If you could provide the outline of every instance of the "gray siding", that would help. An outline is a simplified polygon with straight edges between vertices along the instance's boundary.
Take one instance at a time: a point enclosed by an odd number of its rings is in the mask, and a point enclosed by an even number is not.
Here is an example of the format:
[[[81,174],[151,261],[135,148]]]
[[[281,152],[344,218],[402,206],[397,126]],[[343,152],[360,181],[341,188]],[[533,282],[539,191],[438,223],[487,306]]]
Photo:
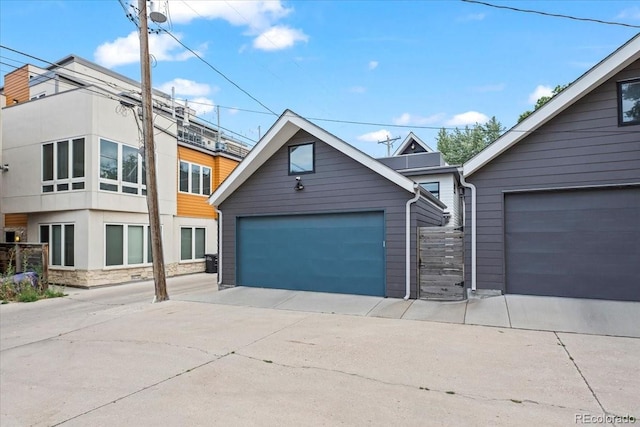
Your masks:
[[[222,272],[224,285],[235,285],[236,275],[235,263],[236,251],[236,217],[258,215],[368,211],[384,211],[386,231],[386,292],[388,297],[405,297],[404,277],[405,233],[405,204],[413,195],[328,145],[319,141],[304,131],[300,131],[261,167],[226,200],[220,206],[223,216],[222,247]],[[294,191],[295,177],[288,174],[288,146],[315,141],[315,173],[300,175],[305,188],[301,191]],[[441,225],[443,211],[426,201],[419,201],[419,207],[412,208],[412,224]],[[416,298],[416,233],[412,233],[412,297]]]
[[[617,81],[640,77],[640,61],[636,61],[620,73],[590,93],[536,131],[467,178],[477,189],[477,285],[479,289],[500,289],[505,292],[504,263],[504,192],[512,190],[599,186],[640,182],[640,126],[618,126]],[[467,223],[465,241],[466,284],[471,284],[470,232],[471,204],[470,191],[466,191],[465,200]]]

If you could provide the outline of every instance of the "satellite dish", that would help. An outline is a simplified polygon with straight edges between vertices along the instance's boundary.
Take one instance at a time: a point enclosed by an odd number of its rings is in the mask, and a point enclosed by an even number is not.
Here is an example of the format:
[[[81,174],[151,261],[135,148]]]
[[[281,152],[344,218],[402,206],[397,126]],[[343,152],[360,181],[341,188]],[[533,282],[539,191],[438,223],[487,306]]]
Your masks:
[[[166,6],[166,1],[150,1],[150,13],[149,18],[155,23],[163,23],[167,21]]]

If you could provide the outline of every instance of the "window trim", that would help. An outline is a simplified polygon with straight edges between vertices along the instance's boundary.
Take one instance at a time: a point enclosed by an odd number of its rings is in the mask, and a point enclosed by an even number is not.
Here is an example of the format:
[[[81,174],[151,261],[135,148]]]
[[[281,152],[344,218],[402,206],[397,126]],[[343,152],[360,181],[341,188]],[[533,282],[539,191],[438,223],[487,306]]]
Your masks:
[[[204,194],[205,184],[205,176],[204,171],[206,168],[209,172],[209,186],[208,184],[209,191],[211,191],[212,185],[213,168],[209,165],[205,165],[184,160],[179,160],[178,167],[178,193],[209,197],[210,194]],[[187,191],[182,190],[181,185],[181,180],[182,164],[187,165]],[[193,168],[194,166],[199,168],[198,177],[198,186],[199,192],[193,192]]]
[[[441,192],[440,187],[440,182],[438,181],[429,181],[425,182],[420,182],[419,184],[425,191],[429,191],[436,199],[440,200],[440,196]],[[437,194],[432,192],[432,191],[424,187],[424,185],[428,185],[430,184],[436,184],[438,188],[437,190]]]
[[[105,221],[103,229],[103,269],[116,269],[129,268],[146,267],[152,265],[150,234],[150,225],[141,223],[128,223],[106,222]],[[122,255],[123,263],[110,265],[107,264],[107,226],[121,226],[123,231],[122,242]],[[143,227],[143,263],[129,263],[129,227]]]
[[[102,192],[113,193],[135,196],[146,196],[147,187],[145,182],[146,168],[144,157],[140,152],[138,147],[100,137],[98,147],[98,190]],[[117,149],[116,154],[116,160],[117,168],[116,179],[106,178],[102,178],[102,167],[101,163],[102,153],[102,141],[116,144]],[[124,172],[124,147],[135,150],[138,153],[137,158],[137,173],[136,182],[125,181],[123,176]],[[115,186],[116,190],[111,190],[102,188],[103,183],[105,185]],[[135,189],[135,192],[124,191],[124,188]]]
[[[618,126],[640,125],[640,118],[635,120],[627,121],[624,120],[623,102],[622,95],[622,85],[627,84],[636,84],[640,85],[640,78],[633,78],[635,79],[626,80],[617,82],[617,96],[618,122]]]
[[[205,260],[207,251],[207,228],[204,226],[180,226],[180,249],[179,262],[181,263],[200,262]],[[187,229],[191,230],[191,257],[183,259],[182,248],[182,230]],[[204,247],[203,254],[202,258],[196,258],[196,230],[200,229],[204,231]]]
[[[43,194],[82,190],[86,190],[86,137],[82,137],[63,139],[42,143],[40,151],[41,155],[40,167],[41,181],[41,193]],[[62,143],[67,143],[66,157],[67,165],[66,169],[67,177],[62,179],[58,177],[60,171],[59,148]],[[74,169],[76,160],[75,155],[76,142],[82,142],[82,176],[75,176]],[[45,147],[51,146],[51,169],[52,179],[45,179]]]
[[[299,175],[315,173],[316,168],[315,159],[316,159],[315,152],[315,142],[305,142],[307,143],[302,143],[288,146],[288,175],[292,176],[295,175]],[[311,170],[299,171],[292,171],[291,162],[292,148],[295,148],[305,146],[309,146],[307,145],[311,145],[312,153],[311,152],[312,158],[312,166]]]
[[[42,243],[46,243],[49,245],[48,258],[47,262],[49,268],[59,269],[76,270],[76,262],[75,240],[76,232],[75,223],[71,222],[64,222],[62,223],[38,223],[38,229],[39,241]],[[53,245],[52,241],[53,235],[53,226],[60,226],[61,232],[60,252],[61,262],[60,264],[52,264],[53,250]],[[67,259],[66,260],[67,229],[68,226],[73,227],[73,237],[71,242],[72,246],[73,256],[72,265],[66,265]],[[48,227],[48,242],[43,242],[42,227]]]

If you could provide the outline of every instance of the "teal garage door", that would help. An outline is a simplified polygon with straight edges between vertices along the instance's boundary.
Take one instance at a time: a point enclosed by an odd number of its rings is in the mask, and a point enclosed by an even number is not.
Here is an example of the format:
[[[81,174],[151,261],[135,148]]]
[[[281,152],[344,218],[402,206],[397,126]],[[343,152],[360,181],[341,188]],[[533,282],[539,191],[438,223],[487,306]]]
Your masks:
[[[380,296],[385,296],[384,212],[360,212],[356,213],[251,217],[237,218],[237,285],[245,286]]]

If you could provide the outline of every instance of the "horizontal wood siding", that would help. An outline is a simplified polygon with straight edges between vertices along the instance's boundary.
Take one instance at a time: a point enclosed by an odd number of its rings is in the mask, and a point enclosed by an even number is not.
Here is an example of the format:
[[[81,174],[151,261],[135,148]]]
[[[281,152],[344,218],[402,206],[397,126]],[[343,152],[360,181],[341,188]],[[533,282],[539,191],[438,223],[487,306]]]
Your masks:
[[[217,188],[229,175],[233,170],[239,163],[238,161],[226,158],[227,157],[218,156],[215,158],[214,177],[214,188]]]
[[[185,193],[177,191],[177,216],[217,219],[217,215],[213,207],[208,202],[208,195],[198,195]],[[215,173],[215,156],[182,146],[178,146],[178,160],[198,164],[204,166],[210,167],[212,171],[212,192],[215,187],[215,180],[213,176]],[[176,180],[179,180],[179,164],[177,165]],[[177,187],[179,189],[179,181]]]
[[[29,86],[28,64],[22,67],[13,71],[5,76],[4,92],[6,99],[6,105],[11,106],[16,101],[20,103],[28,101],[30,96]]]
[[[536,131],[467,178],[477,189],[477,288],[505,290],[504,265],[504,210],[503,203],[505,191],[515,190],[610,185],[640,182],[640,126],[618,127],[617,81],[640,77],[640,61],[636,61],[620,73],[597,88]],[[471,191],[465,193],[466,216],[467,220],[465,249],[466,281],[470,283],[471,268],[470,221]]]
[[[5,214],[5,227],[27,227],[28,223],[28,218],[27,214]]]
[[[256,215],[369,211],[384,211],[386,231],[386,295],[390,297],[405,297],[404,277],[405,235],[405,204],[413,195],[328,145],[316,140],[306,132],[300,131],[259,169],[220,206],[223,216],[222,247],[223,254],[222,271],[224,284],[235,285],[236,229],[236,218],[241,216]],[[315,173],[301,175],[304,191],[294,191],[295,177],[288,174],[288,146],[315,141]],[[441,225],[442,211],[426,202],[420,202],[420,207],[412,207],[412,222],[414,227],[419,221],[425,225]],[[412,232],[411,248],[412,270],[412,298],[416,297],[416,233]]]

